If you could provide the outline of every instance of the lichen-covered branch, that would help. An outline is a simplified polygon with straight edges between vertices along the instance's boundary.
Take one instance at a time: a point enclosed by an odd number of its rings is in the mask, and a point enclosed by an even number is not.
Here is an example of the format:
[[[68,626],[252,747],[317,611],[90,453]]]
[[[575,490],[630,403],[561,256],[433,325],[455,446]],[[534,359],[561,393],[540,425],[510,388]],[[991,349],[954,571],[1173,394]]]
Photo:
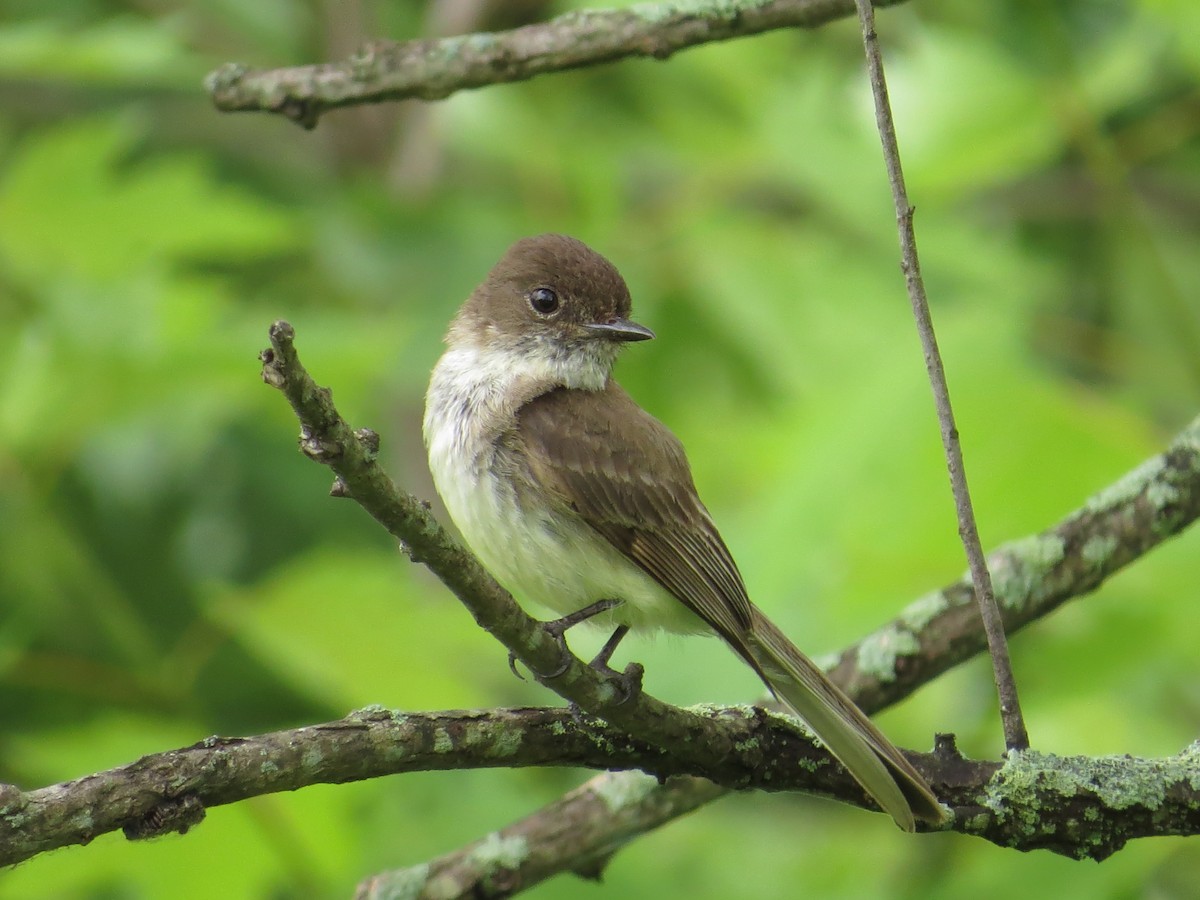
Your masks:
[[[1200,517],[1200,421],[1198,417],[1174,438],[1165,452],[1149,459],[1047,531],[1002,545],[988,557],[999,601],[1009,633],[1049,613],[1068,600],[1094,591],[1103,581],[1168,538],[1176,536]],[[1081,760],[1055,761],[1055,783],[1067,777],[1059,767],[1074,765],[1078,783],[1109,784],[1113,815],[1092,819],[1094,829],[1080,831],[1080,810],[1061,793],[1057,802],[1045,796],[1032,806],[1027,788],[1031,772],[1021,761],[1055,759],[1032,753],[1012,755],[1004,776],[1009,787],[972,799],[960,791],[971,779],[955,780],[944,759],[931,783],[952,806],[979,805],[979,813],[961,815],[951,828],[1021,849],[1043,847],[1070,855],[1104,858],[1133,837],[1160,833],[1145,824],[1160,816],[1156,798],[1176,792],[1180,778],[1188,778],[1191,792],[1200,786],[1200,759],[1194,746],[1165,775],[1158,761],[1094,760],[1095,771],[1079,776]],[[899,617],[848,648],[829,667],[830,675],[869,713],[907,697],[918,687],[987,647],[969,577],[965,577],[909,605]],[[542,869],[542,856],[522,861],[518,875],[534,882],[558,873],[592,867],[638,833],[659,827],[671,818],[666,809],[682,815],[727,793],[709,782],[679,777],[661,785],[647,785],[638,772],[617,772],[601,776],[514,826],[528,841],[539,829],[553,834],[557,823],[572,821],[594,785],[632,799],[604,823],[593,823],[573,849]],[[475,844],[418,867],[382,874],[362,883],[359,896],[383,896],[388,885],[420,876],[454,877],[465,893],[445,893],[446,897],[469,896],[469,872],[481,879],[496,877],[504,862],[491,857],[464,863]],[[1190,799],[1178,812],[1195,826],[1195,806]],[[1132,784],[1143,802],[1127,815]]]
[[[1176,756],[1160,759],[1141,759],[1124,756],[1094,758],[1053,756],[1030,750],[1010,754],[1008,761],[985,785],[976,813],[968,812],[964,796],[954,789],[949,794],[965,801],[958,811],[960,831],[1021,851],[1044,849],[1072,858],[1102,860],[1124,847],[1129,840],[1142,836],[1197,835],[1200,824],[1200,744],[1196,741]],[[974,785],[967,785],[968,792],[975,794]]]
[[[0,866],[16,863],[45,851],[87,842],[100,835],[121,829],[132,840],[185,831],[203,819],[206,808],[321,783],[341,783],[406,772],[471,768],[549,766],[640,769],[664,780],[676,775],[704,775],[729,788],[812,791],[860,805],[870,805],[862,790],[823,750],[785,718],[752,707],[704,708],[692,712],[729,753],[711,753],[705,766],[697,765],[595,718],[581,718],[564,709],[525,709],[407,713],[372,707],[330,723],[244,738],[212,737],[182,749],[150,755],[128,765],[45,788],[23,791],[12,785],[0,785]]]
[[[702,778],[671,779],[668,790],[663,790],[653,778],[637,772],[609,772],[597,776],[536,813],[451,853],[417,866],[377,874],[359,883],[354,900],[389,900],[396,897],[474,900],[480,897],[506,897],[530,888],[555,875],[569,871],[581,877],[598,880],[611,856],[630,840],[678,818],[726,794],[726,790]]]
[[[595,729],[562,727],[567,714],[558,710],[495,710],[484,713],[460,712],[407,714],[369,707],[335,722],[244,738],[210,737],[190,747],[149,755],[127,765],[40,789],[23,791],[12,785],[0,785],[0,865],[9,865],[54,848],[86,843],[103,834],[122,829],[131,840],[185,831],[203,818],[205,808],[320,783],[340,783],[402,772],[475,767],[555,764],[588,765],[587,757],[602,748],[620,757],[629,752],[629,743]]]
[[[666,58],[688,47],[790,27],[814,28],[854,12],[853,0],[690,0],[686,2],[643,3],[626,9],[575,11],[546,22],[506,31],[402,42],[376,41],[366,44],[355,57],[341,62],[276,69],[256,69],[230,63],[211,73],[204,82],[217,109],[224,111],[263,111],[279,113],[311,129],[326,109],[410,98],[437,100],[464,89],[529,79],[537,75],[638,57]],[[875,5],[889,5],[900,0],[888,0]]]
[[[407,772],[471,768],[567,766],[634,771],[607,772],[534,815],[424,868],[432,881],[508,878],[512,888],[528,886],[565,869],[596,871],[626,841],[733,790],[805,791],[865,807],[872,805],[855,781],[786,718],[754,707],[702,707],[693,712],[726,737],[734,752],[713,756],[700,768],[595,718],[581,719],[562,709],[511,709],[409,713],[370,707],[331,723],[243,738],[210,737],[190,747],[146,756],[125,766],[30,792],[0,784],[0,865],[13,864],[54,848],[87,843],[99,835],[121,829],[131,841],[190,830],[210,807],[315,784],[348,782]],[[946,738],[934,753],[909,756],[957,814],[950,828],[1017,849],[1047,848],[1066,855],[1102,858],[1137,836],[1200,834],[1200,745],[1164,760],[1060,758],[1031,753],[1016,755],[1006,764],[963,759]],[[405,871],[373,878],[371,891],[393,885]]]
[[[1093,497],[1059,523],[1041,533],[1006,543],[988,555],[988,563],[1006,629],[1010,634],[1053,611],[1067,601],[1094,591],[1108,578],[1167,539],[1177,535],[1200,518],[1200,421],[1198,417],[1174,438],[1164,453],[1154,456]],[[986,648],[969,576],[963,578],[910,604],[896,619],[847,649],[829,667],[831,676],[868,712],[895,703],[928,681]]]
[[[1200,742],[1166,759],[1055,757],[1031,751],[1012,753],[1005,764],[961,760],[947,740],[921,768],[931,774],[938,793],[954,804],[957,815],[951,829],[1018,850],[1045,849],[1075,858],[1104,859],[1136,837],[1200,834]],[[536,813],[474,843],[419,866],[378,874],[360,883],[355,900],[378,900],[398,896],[452,900],[486,896],[509,896],[565,871],[596,879],[613,854],[633,838],[724,796],[728,790],[702,778],[679,778],[662,785],[638,772],[609,772],[596,777]]]

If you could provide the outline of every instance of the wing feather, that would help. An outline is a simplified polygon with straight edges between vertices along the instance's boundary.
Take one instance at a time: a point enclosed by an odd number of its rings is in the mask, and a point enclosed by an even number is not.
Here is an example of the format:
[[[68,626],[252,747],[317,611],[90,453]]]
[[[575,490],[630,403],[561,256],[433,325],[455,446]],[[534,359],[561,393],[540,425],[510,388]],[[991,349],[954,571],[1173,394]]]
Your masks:
[[[906,830],[914,830],[914,815],[934,823],[942,821],[942,807],[924,779],[840,690],[759,611],[751,605],[737,567],[696,492],[682,446],[667,428],[643,411],[611,380],[602,392],[555,390],[530,401],[518,411],[515,440],[524,444],[532,476],[542,490],[557,499],[719,633],[763,679],[773,692],[812,726],[821,739],[874,799]]]
[[[717,631],[750,661],[744,637],[752,622],[752,608],[737,566],[698,496],[682,446],[668,429],[642,409],[612,380],[602,392],[555,389],[525,404],[517,413],[517,437],[527,447],[533,477],[543,489],[559,499],[616,548]]]

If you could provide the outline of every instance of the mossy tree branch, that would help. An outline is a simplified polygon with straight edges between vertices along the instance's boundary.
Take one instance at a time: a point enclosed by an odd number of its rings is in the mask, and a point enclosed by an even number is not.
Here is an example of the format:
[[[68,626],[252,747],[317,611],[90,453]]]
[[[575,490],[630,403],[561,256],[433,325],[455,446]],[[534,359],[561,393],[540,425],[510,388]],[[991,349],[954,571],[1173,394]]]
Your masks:
[[[1011,754],[1006,764],[960,760],[951,746],[941,745],[924,770],[932,775],[939,794],[953,803],[958,814],[951,828],[1017,850],[1045,849],[1074,858],[1104,859],[1135,837],[1192,834],[1200,832],[1200,742],[1167,759],[1055,757],[1028,751]],[[380,900],[393,896],[436,897],[443,900],[514,894],[568,870],[585,878],[597,878],[615,851],[638,836],[724,796],[728,790],[702,778],[673,778],[664,785],[636,772],[610,772],[598,776],[541,810],[476,842],[418,866],[378,874],[360,883],[355,900]]]
[[[635,770],[605,773],[542,810],[492,836],[421,867],[431,880],[461,879],[464,892],[470,879],[506,879],[511,889],[525,888],[563,870],[594,870],[624,842],[736,789],[813,792],[864,807],[870,804],[854,780],[786,718],[754,707],[698,708],[694,713],[725,735],[736,749],[698,767],[595,718],[581,720],[564,709],[510,709],[408,713],[371,707],[334,722],[243,738],[210,737],[190,747],[146,756],[130,764],[65,783],[26,792],[0,785],[0,866],[120,830],[132,841],[189,830],[203,819],[206,808],[316,784],[341,783],[415,771],[556,766]],[[932,754],[909,755],[957,814],[951,829],[1020,850],[1046,848],[1071,857],[1105,858],[1135,837],[1200,834],[1200,744],[1168,759],[1060,758],[1030,752],[1013,755],[1007,764],[963,759],[946,737]],[[374,877],[369,883],[376,892],[414,875],[412,869]],[[495,858],[479,850],[490,846],[508,848]],[[519,860],[512,855],[516,837],[524,843]]]
[[[530,79],[537,75],[640,57],[665,59],[682,49],[783,28],[815,28],[854,12],[853,0],[691,0],[687,2],[644,3],[626,9],[574,11],[551,20],[506,31],[402,42],[378,40],[365,44],[356,56],[342,62],[273,69],[257,69],[230,63],[209,74],[204,83],[217,109],[224,111],[264,111],[282,114],[307,128],[314,128],[324,111],[340,107],[413,98],[437,100],[466,89]],[[900,0],[886,0],[875,5],[890,5]]]
[[[1103,859],[1135,837],[1169,833],[1155,830],[1173,814],[1166,810],[1176,796],[1187,798],[1177,811],[1190,830],[1196,826],[1195,792],[1200,786],[1200,750],[1195,745],[1169,760],[1058,758],[1033,752],[1013,754],[1002,772],[981,791],[977,771],[956,778],[949,756],[937,753],[936,771],[924,767],[937,791],[959,814],[951,828],[1018,849],[1048,849],[1071,856]],[[1200,514],[1200,421],[1197,417],[1162,452],[1145,461],[1055,525],[1038,534],[1004,544],[988,556],[998,603],[1010,634],[1099,587],[1105,580],[1196,521]],[[635,772],[615,772],[599,776],[558,801],[486,839],[416,867],[380,874],[361,883],[358,897],[382,897],[394,884],[424,877],[450,897],[469,896],[473,886],[499,877],[527,887],[560,872],[595,873],[624,842],[728,793],[708,781],[677,777],[662,785],[648,784]],[[911,603],[898,617],[831,659],[828,672],[869,713],[909,697],[920,686],[987,648],[970,577],[966,576]],[[622,806],[588,828],[587,839],[551,861],[533,849],[511,869],[509,860],[482,851],[515,833],[533,845],[537,835],[578,820],[596,793],[626,798]]]
[[[1083,506],[1041,533],[1005,543],[987,556],[1006,631],[1012,633],[1052,612],[1068,601],[1091,593],[1112,576],[1166,540],[1179,534],[1200,517],[1200,421],[1198,417],[1174,438],[1164,452],[1149,459],[1088,500]],[[929,680],[987,648],[981,629],[970,576],[966,576],[910,604],[897,618],[839,655],[829,666],[831,676],[849,692],[868,712],[895,703]]]
[[[632,769],[652,772],[662,781],[678,775],[701,775],[728,788],[810,791],[868,806],[862,790],[829,756],[786,718],[753,707],[703,708],[691,712],[729,753],[711,753],[703,765],[688,761],[593,717],[581,718],[564,709],[511,709],[409,713],[371,707],[334,722],[249,737],[210,737],[190,747],[149,755],[127,765],[30,792],[0,784],[0,865],[12,864],[57,847],[88,843],[101,834],[122,830],[132,840],[185,831],[203,819],[206,808],[316,784],[341,783],[407,772],[475,768],[550,766]]]

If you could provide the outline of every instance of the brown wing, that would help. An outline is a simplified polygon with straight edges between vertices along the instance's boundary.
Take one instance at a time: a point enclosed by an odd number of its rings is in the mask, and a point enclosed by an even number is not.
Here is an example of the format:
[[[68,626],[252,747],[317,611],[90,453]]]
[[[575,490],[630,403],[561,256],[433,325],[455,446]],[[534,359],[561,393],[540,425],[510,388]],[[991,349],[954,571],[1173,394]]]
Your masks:
[[[527,403],[517,414],[517,437],[527,448],[533,475],[543,488],[557,496],[588,524],[718,632],[749,661],[744,637],[752,622],[752,608],[735,563],[696,492],[683,446],[666,427],[640,408],[614,381],[601,391],[555,389]]]
[[[905,830],[915,830],[914,814],[935,823],[942,821],[943,811],[925,780],[838,688],[760,612],[751,606],[734,562],[697,495],[682,446],[667,428],[642,410],[612,381],[603,392],[555,390],[528,403],[518,411],[516,440],[525,444],[534,479],[723,636],[784,702],[805,719],[866,790]]]

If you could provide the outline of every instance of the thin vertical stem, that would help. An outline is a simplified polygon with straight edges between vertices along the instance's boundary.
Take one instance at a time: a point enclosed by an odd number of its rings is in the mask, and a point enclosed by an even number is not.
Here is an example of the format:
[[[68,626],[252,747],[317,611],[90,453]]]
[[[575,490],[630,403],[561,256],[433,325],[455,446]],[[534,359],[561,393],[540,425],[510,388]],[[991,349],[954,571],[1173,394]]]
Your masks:
[[[1029,747],[1029,738],[1021,711],[1002,620],[995,601],[991,579],[979,538],[946,379],[919,265],[913,223],[914,209],[908,200],[870,0],[856,0],[862,31],[878,129],[895,206],[904,275],[924,354],[927,371],[934,397],[958,520],[959,533],[967,556],[992,660],[1006,745],[1009,750],[1020,750]]]

